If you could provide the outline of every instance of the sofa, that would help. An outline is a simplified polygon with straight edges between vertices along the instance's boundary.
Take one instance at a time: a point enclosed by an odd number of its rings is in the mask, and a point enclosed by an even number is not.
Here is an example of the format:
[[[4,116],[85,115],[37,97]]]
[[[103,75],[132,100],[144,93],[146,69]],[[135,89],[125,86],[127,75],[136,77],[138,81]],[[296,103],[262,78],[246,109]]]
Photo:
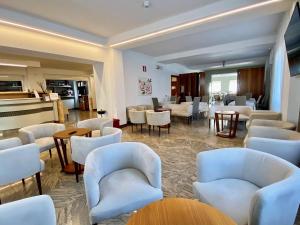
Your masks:
[[[273,120],[281,120],[282,116],[282,114],[280,113],[267,110],[257,110],[252,112],[246,124],[246,128],[249,129],[250,125],[251,127],[252,120],[256,119]]]

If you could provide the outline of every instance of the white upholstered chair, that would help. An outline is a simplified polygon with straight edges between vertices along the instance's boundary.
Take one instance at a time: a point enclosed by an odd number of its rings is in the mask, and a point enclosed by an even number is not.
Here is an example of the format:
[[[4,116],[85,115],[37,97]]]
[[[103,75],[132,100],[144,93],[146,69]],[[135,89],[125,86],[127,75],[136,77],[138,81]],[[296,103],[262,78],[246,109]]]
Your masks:
[[[76,179],[77,183],[79,181],[78,177],[79,171],[79,165],[85,165],[85,161],[88,154],[95,149],[103,146],[115,143],[117,143],[121,142],[122,132],[122,130],[117,128],[109,127],[104,127],[102,134],[102,136],[98,137],[88,137],[72,136],[71,139],[71,147],[72,151],[71,156],[75,166],[75,171]]]
[[[89,119],[81,121],[78,122],[77,125],[78,128],[88,128],[92,130],[92,135],[93,137],[97,136],[101,136],[101,132],[103,132],[103,128],[106,127],[113,127],[113,120],[108,118],[91,118],[93,119]]]
[[[252,120],[256,119],[273,120],[281,120],[282,116],[282,114],[280,113],[267,110],[255,110],[257,111],[253,111],[249,117],[249,119],[246,124],[246,127],[248,130],[252,122]]]
[[[40,155],[39,146],[36,144],[32,144],[22,145],[20,138],[11,138],[9,139],[0,140],[0,186],[6,185],[22,180],[25,185],[24,179],[34,175],[36,175],[36,179],[38,187],[39,193],[42,194],[41,182],[40,177],[40,173],[44,168],[44,162],[40,159]]]
[[[197,155],[197,166],[198,176],[197,181],[193,185],[195,196],[201,201],[217,208],[233,218],[238,225],[293,225],[295,220],[300,200],[300,172],[299,168],[288,162],[278,157],[250,149],[234,148],[232,149],[224,149],[202,152]]]
[[[159,129],[159,135],[160,137],[160,132],[161,128],[167,128],[168,130],[168,134],[170,131],[170,122],[171,124],[170,115],[170,111],[156,112],[153,110],[147,110],[146,113],[147,122],[149,131],[149,135],[150,135],[151,127],[152,126],[154,131],[154,127],[157,126]]]
[[[248,131],[248,135],[245,139],[245,147],[257,150],[275,155],[284,159],[298,166],[300,165],[300,133],[294,131],[273,127],[251,126]]]
[[[249,127],[252,126],[258,126],[273,127],[282,128],[280,129],[294,130],[296,129],[296,125],[294,123],[280,120],[276,120],[260,119],[253,119],[249,125]]]
[[[96,224],[105,219],[112,218],[121,214],[128,213],[143,207],[152,202],[161,199],[163,195],[161,188],[161,162],[159,156],[150,148],[145,144],[133,142],[123,142],[102,147],[95,150],[90,153],[86,160],[84,175],[84,179],[87,201],[90,212],[89,213],[91,223]]]
[[[142,134],[143,124],[147,123],[146,122],[146,114],[144,110],[139,111],[134,109],[132,109],[128,111],[130,121],[132,125],[132,133],[133,131],[133,127],[134,123],[136,125],[140,125],[141,127],[141,132]]]
[[[172,109],[171,110],[171,116],[176,117],[182,117],[188,120],[186,121],[189,123],[193,122],[192,121],[193,107],[192,102],[183,102],[180,104],[170,104],[165,107]]]
[[[56,217],[54,205],[52,199],[47,195],[43,195],[41,196],[37,196],[16,201],[4,204],[5,205],[0,205],[0,224],[3,225],[56,225]]]
[[[19,130],[19,136],[23,144],[26,144],[35,143],[39,146],[40,152],[43,152],[49,150],[50,156],[51,158],[51,149],[55,147],[55,143],[53,137],[54,133],[65,130],[65,125],[63,124],[51,123],[43,123],[45,124],[40,124],[24,127],[20,129]]]

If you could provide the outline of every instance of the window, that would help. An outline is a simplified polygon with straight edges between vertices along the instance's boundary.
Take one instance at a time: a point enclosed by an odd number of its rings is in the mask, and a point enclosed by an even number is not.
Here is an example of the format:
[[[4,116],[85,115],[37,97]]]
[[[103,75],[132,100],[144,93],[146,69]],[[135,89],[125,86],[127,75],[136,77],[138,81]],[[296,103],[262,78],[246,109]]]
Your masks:
[[[229,93],[234,94],[238,93],[237,92],[237,80],[230,80],[229,83]]]
[[[212,81],[211,90],[212,93],[217,93],[221,92],[221,81]]]

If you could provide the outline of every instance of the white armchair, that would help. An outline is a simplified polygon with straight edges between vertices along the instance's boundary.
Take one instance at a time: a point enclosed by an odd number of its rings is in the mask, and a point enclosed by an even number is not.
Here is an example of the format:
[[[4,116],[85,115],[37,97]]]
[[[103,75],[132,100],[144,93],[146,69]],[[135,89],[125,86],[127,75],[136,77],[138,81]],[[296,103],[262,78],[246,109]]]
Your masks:
[[[232,149],[222,149],[211,151],[202,152],[197,155],[197,163],[198,179],[193,185],[195,196],[201,201],[217,208],[233,218],[238,225],[293,225],[295,220],[300,200],[300,170],[292,164],[278,157],[265,153],[249,149],[234,148]]]
[[[191,123],[192,119],[192,117],[193,107],[192,102],[183,102],[180,104],[169,104],[165,107],[171,109],[171,115],[175,117],[181,117],[186,118],[188,123]],[[200,106],[199,107],[200,109]]]
[[[141,134],[143,129],[143,124],[147,123],[146,122],[146,114],[144,110],[140,111],[133,109],[132,109],[128,111],[130,121],[132,125],[132,133],[133,131],[133,125],[136,124],[136,125],[140,124],[141,126]]]
[[[78,128],[88,128],[92,130],[92,135],[93,137],[100,136],[102,136],[101,135],[103,131],[104,127],[113,127],[113,120],[108,118],[91,118],[93,119],[89,119],[81,121],[78,122],[77,125]]]
[[[253,119],[249,125],[249,127],[252,126],[258,126],[273,127],[282,128],[280,129],[294,130],[296,129],[296,125],[294,123],[280,120],[276,120],[260,119]]]
[[[105,219],[112,218],[121,214],[128,213],[143,207],[152,202],[161,199],[163,195],[161,188],[161,162],[159,156],[150,148],[144,144],[133,142],[123,142],[102,147],[95,150],[89,154],[86,160],[84,175],[84,179],[87,201],[90,212],[89,214],[91,223],[96,224]]]
[[[281,120],[282,116],[282,114],[281,113],[265,110],[255,110],[257,111],[253,111],[250,116],[249,119],[246,124],[246,128],[249,129],[250,125],[251,127],[252,120],[256,119],[273,120]]]
[[[3,225],[56,225],[56,217],[54,205],[52,199],[47,195],[43,195],[41,196],[37,196],[20,200],[2,205],[0,205],[0,224]]]
[[[71,139],[71,147],[72,151],[71,156],[74,163],[75,169],[76,180],[78,183],[79,179],[78,177],[79,171],[79,165],[85,165],[85,161],[88,154],[95,149],[103,146],[115,143],[117,143],[121,142],[122,132],[122,130],[117,128],[109,127],[105,127],[102,132],[103,136],[97,137],[91,137],[93,138],[88,137],[72,136]]]
[[[39,124],[26,127],[19,129],[19,136],[23,144],[26,144],[35,143],[39,146],[40,152],[43,152],[49,150],[50,156],[52,158],[51,149],[55,147],[55,145],[53,137],[54,133],[64,130],[65,130],[65,125],[63,124],[51,123],[46,123],[44,124]]]
[[[38,145],[35,144],[21,145],[21,141],[16,138],[12,138],[10,139],[0,140],[0,144],[1,148],[0,153],[0,186],[10,184],[20,180],[24,183],[24,179],[31,176],[36,175],[36,179],[38,187],[39,193],[42,194],[41,181],[40,177],[40,173],[44,168],[44,162],[41,160],[39,155],[40,153]],[[4,150],[4,146],[7,146],[8,148]]]
[[[245,147],[257,150],[271,154],[275,155],[288,161],[298,166],[300,165],[300,133],[293,131],[273,127],[251,126],[249,129],[247,137],[245,140]]]
[[[157,126],[159,129],[159,137],[160,135],[161,128],[166,128],[168,129],[168,133],[170,133],[170,122],[171,124],[170,115],[170,111],[156,112],[152,110],[147,110],[146,113],[147,122],[149,130],[149,134],[150,136],[151,126],[152,126],[154,131],[154,127]]]

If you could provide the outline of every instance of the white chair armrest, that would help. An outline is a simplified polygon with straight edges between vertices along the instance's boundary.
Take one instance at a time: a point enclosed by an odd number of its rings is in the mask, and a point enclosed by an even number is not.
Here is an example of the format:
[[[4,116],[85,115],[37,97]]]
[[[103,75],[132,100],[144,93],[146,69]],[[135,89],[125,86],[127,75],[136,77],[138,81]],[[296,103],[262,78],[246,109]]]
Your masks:
[[[4,150],[0,151],[0,185],[5,185],[22,179],[33,175],[41,171],[43,166],[40,160],[40,155],[39,146],[36,144],[29,144]]]
[[[43,195],[41,196],[37,196],[16,201],[4,204],[5,205],[0,205],[0,225],[19,225],[24,224],[31,225],[35,224],[44,225],[56,225],[56,217],[54,205],[52,199],[47,195]]]
[[[292,131],[287,130],[274,127],[253,126],[250,126],[248,133],[248,137],[259,137],[277,139],[288,140]]]
[[[299,171],[296,171],[292,174],[287,174],[287,178],[281,181],[272,184],[261,189],[257,191],[251,202],[250,215],[248,224],[274,224],[278,225],[285,224],[294,224],[295,218],[299,204],[300,198],[300,178]],[[296,167],[295,170],[299,170]]]
[[[296,165],[299,165],[300,161],[300,139],[299,141],[291,140],[282,140],[266,138],[255,137],[251,137],[247,139],[246,143],[246,147],[252,149],[258,150],[264,152],[277,156],[286,160]]]
[[[25,144],[35,143],[35,138],[33,133],[29,131],[22,129],[20,129],[19,132],[19,137],[24,145]]]
[[[10,148],[15,147],[22,145],[22,143],[20,139],[15,137],[16,138],[12,138],[1,140],[0,141],[0,150],[2,150]]]

